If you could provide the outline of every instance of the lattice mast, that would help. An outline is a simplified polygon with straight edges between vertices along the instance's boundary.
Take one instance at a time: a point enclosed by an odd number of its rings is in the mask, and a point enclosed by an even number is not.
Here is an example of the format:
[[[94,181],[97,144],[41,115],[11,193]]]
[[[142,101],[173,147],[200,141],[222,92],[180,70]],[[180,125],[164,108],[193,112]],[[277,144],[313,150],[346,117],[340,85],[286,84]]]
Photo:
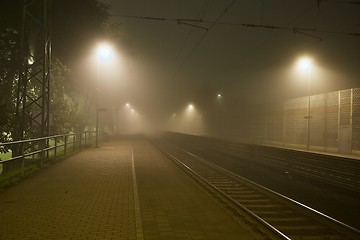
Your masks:
[[[51,0],[24,0],[23,11],[23,19],[22,40],[21,45],[23,57],[22,69],[20,70],[17,103],[17,111],[19,126],[17,137],[19,139],[44,137],[49,135],[50,131],[50,77],[51,55],[50,8]]]

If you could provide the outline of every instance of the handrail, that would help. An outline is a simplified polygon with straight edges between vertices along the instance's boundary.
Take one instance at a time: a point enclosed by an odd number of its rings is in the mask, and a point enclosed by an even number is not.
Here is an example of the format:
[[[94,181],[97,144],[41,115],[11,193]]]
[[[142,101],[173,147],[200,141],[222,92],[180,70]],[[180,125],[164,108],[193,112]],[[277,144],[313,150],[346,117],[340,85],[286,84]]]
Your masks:
[[[67,136],[71,136],[78,135],[77,133],[71,133],[67,134],[53,135],[52,136],[44,137],[33,139],[29,139],[16,141],[8,142],[0,142],[0,147],[2,146],[18,144],[23,143],[31,142],[35,141],[39,141],[49,139],[61,137]],[[90,131],[92,132],[85,132],[82,134],[91,133],[95,133],[95,131]]]
[[[56,157],[55,158],[61,154],[63,155],[67,154],[70,150],[74,151],[83,147],[86,146],[95,144],[95,137],[96,131],[88,131],[90,132],[61,134],[38,138],[21,140],[9,142],[0,142],[0,147],[7,147],[14,146],[18,148],[18,152],[13,152],[14,155],[8,159],[0,160],[0,175],[6,172],[21,171],[21,174],[23,177],[26,166],[27,165],[36,163],[40,163],[40,167],[42,167],[43,163],[52,157]],[[48,141],[54,141],[54,145],[50,145]]]

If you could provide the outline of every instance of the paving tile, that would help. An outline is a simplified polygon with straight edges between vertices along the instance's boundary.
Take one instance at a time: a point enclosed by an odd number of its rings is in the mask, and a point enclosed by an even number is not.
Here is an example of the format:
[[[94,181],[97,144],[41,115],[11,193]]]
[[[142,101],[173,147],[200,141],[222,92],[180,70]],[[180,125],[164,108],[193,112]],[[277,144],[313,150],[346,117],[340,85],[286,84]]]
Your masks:
[[[24,240],[37,239],[125,239],[130,240],[209,239],[254,239],[251,233],[244,229],[207,194],[172,163],[167,159],[145,138],[133,138],[101,144],[100,148],[87,149],[74,156],[53,165],[35,174],[31,177],[10,188],[0,191],[0,239],[20,239]]]
[[[0,192],[0,206],[7,206],[1,210],[0,222],[0,239],[91,239],[110,239],[122,236],[127,237],[131,231],[135,237],[137,230],[133,227],[134,219],[134,211],[131,164],[131,150],[129,141],[117,144],[115,149],[88,149],[70,158],[41,171],[30,178],[23,181],[17,185]]]

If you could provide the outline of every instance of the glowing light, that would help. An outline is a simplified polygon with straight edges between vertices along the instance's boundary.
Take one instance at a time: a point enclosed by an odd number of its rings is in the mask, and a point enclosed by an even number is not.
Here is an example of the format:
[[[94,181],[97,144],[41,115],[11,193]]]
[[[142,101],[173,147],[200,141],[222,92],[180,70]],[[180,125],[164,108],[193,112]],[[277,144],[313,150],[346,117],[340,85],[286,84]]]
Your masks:
[[[312,65],[311,59],[306,57],[302,58],[299,61],[298,66],[303,70],[310,70]]]
[[[112,52],[111,53],[111,48],[107,45],[101,45],[98,50],[98,55],[100,59],[105,60],[109,60],[111,56]]]
[[[31,65],[34,63],[34,58],[33,57],[29,57],[28,60],[28,64]]]
[[[193,110],[194,108],[195,107],[191,104],[189,104],[188,108],[189,110]]]
[[[217,95],[218,98],[222,97],[222,96],[219,92]]]
[[[124,105],[128,108],[131,106],[129,105],[131,104],[127,103]]]

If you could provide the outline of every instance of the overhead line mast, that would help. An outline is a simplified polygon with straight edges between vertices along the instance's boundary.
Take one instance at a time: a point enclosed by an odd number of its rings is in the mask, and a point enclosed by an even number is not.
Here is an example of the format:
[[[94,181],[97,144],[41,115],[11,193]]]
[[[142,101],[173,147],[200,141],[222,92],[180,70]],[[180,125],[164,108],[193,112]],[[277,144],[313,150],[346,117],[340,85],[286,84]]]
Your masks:
[[[36,138],[48,136],[50,131],[50,79],[51,57],[51,31],[50,14],[51,0],[24,0],[23,11],[22,34],[21,44],[22,58],[22,64],[19,73],[19,79],[17,97],[17,117],[19,126],[15,138],[17,140],[22,140],[26,138]]]

